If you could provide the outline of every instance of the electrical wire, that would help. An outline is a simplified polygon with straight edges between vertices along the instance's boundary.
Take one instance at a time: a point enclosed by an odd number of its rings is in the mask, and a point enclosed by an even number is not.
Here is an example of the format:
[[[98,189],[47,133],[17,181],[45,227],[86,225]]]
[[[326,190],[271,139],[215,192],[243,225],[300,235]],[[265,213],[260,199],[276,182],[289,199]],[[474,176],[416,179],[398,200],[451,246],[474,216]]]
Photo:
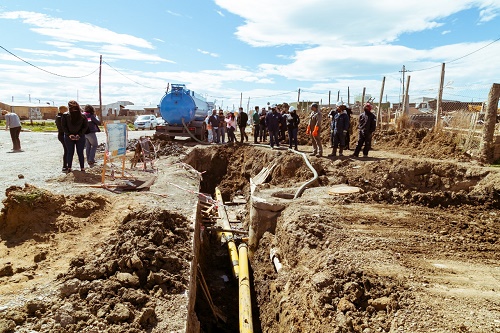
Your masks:
[[[448,64],[462,59],[467,57],[482,50],[483,49],[499,41],[500,39],[500,37],[495,40],[482,47],[479,48],[474,51],[473,51],[455,59],[446,62],[444,62]],[[441,64],[422,69],[412,70],[410,71],[414,72],[423,71],[436,68],[441,66]]]
[[[60,77],[67,78],[83,78],[91,75],[95,73],[99,68],[98,66],[95,70],[88,74],[81,76],[67,76],[59,74],[46,70],[27,61],[8,50],[2,46],[0,44],[0,48],[25,63],[33,67],[50,74],[53,75]]]
[[[124,77],[133,82],[139,85],[149,89],[158,90],[158,88],[155,88],[144,85],[130,78],[116,69],[108,63],[107,62],[103,60],[103,64],[104,63],[110,67],[112,69]]]

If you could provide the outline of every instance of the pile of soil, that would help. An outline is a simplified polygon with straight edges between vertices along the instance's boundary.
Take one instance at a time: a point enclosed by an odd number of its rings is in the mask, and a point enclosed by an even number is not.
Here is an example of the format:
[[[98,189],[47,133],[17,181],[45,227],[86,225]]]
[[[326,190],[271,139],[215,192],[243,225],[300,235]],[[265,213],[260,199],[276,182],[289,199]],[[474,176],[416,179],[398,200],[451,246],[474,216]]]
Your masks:
[[[406,129],[400,130],[390,129],[388,130],[377,130],[373,136],[374,148],[378,149],[397,152],[403,154],[415,156],[422,156],[440,159],[447,159],[451,158],[463,161],[470,161],[472,157],[459,149],[457,135],[451,132],[439,131],[435,132],[428,129]]]
[[[488,170],[477,166],[466,166],[448,162],[437,163],[424,160],[405,160],[388,158],[384,160],[375,160],[361,163],[355,160],[349,159],[336,160],[330,169],[325,163],[324,168],[328,170],[325,176],[331,184],[345,184],[360,187],[362,192],[339,197],[337,199],[345,204],[350,202],[416,204],[432,207],[444,207],[460,205],[482,205],[492,208],[500,208],[500,176],[496,173],[492,173]]]
[[[18,244],[29,239],[34,239],[40,241],[48,240],[54,232],[60,233],[71,231],[79,228],[80,218],[84,218],[92,222],[92,219],[97,217],[91,216],[102,209],[107,205],[108,201],[105,197],[94,193],[86,195],[78,195],[71,197],[65,197],[62,195],[57,195],[50,192],[28,184],[23,188],[13,185],[6,190],[6,198],[3,202],[3,206],[0,217],[0,238],[11,244]]]
[[[187,309],[180,309],[185,302],[184,294],[188,288],[189,262],[192,258],[189,222],[183,216],[164,210],[154,210],[139,207],[124,218],[116,232],[91,254],[82,255],[73,259],[68,272],[58,277],[60,285],[58,294],[42,300],[34,299],[27,302],[24,307],[0,313],[0,327],[6,332],[13,328],[49,332],[141,332],[146,331],[159,332],[183,328],[170,325],[167,313],[172,310],[178,313],[184,311],[187,317]]]

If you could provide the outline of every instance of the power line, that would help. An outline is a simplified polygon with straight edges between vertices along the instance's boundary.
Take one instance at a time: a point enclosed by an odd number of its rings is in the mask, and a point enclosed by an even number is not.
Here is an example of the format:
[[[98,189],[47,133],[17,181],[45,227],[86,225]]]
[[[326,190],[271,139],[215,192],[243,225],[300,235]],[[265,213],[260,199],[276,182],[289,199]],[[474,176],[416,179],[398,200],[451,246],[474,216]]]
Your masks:
[[[446,62],[444,63],[448,63],[448,64],[459,60],[469,56],[480,51],[485,48],[495,43],[500,40],[500,37],[495,40],[482,47],[479,48],[474,51],[473,51],[455,59]],[[441,64],[422,69],[414,70],[412,70],[413,72],[429,70],[441,66]]]
[[[158,88],[155,88],[144,85],[130,78],[116,69],[108,63],[105,61],[102,62],[104,63],[110,67],[112,69],[124,77],[133,82],[139,85],[149,89],[158,90]]]
[[[0,45],[0,49],[1,48],[8,53],[22,61],[27,64],[33,67],[50,74],[53,75],[60,77],[67,78],[83,78],[91,75],[95,73],[99,68],[98,66],[93,72],[82,76],[67,76],[59,74],[46,70],[31,63],[18,56]]]

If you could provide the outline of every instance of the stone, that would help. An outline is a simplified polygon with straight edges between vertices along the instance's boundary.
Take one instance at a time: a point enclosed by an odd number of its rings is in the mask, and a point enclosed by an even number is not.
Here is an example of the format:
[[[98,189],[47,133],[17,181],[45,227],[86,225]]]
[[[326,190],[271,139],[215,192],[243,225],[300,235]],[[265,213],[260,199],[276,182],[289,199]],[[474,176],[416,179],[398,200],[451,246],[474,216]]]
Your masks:
[[[355,305],[347,299],[345,298],[341,298],[337,305],[337,311],[343,312],[344,313],[348,311],[355,311],[356,309]]]
[[[75,278],[67,281],[63,283],[59,290],[62,297],[64,297],[77,293],[81,285],[81,281]]]
[[[0,333],[6,333],[13,332],[16,326],[16,324],[13,320],[5,319],[0,319]]]
[[[45,312],[47,308],[47,304],[45,301],[41,300],[31,300],[27,302],[25,306],[26,306],[27,313],[31,316],[35,315],[38,313],[43,313]]]
[[[131,313],[127,306],[121,303],[117,303],[114,308],[106,319],[109,321],[107,322],[114,323],[123,322],[129,319]]]
[[[11,263],[7,263],[2,267],[0,267],[0,277],[10,276],[14,275],[14,272],[13,267]]]
[[[48,251],[42,251],[42,252],[35,254],[34,258],[34,262],[36,263],[46,260]]]
[[[358,283],[354,282],[348,282],[343,286],[343,290],[346,295],[351,302],[356,302],[360,300],[360,299],[364,294],[364,289]]]
[[[139,324],[143,327],[147,327],[156,324],[157,320],[156,314],[154,309],[152,308],[145,308],[141,315],[139,317]]]
[[[117,280],[123,285],[126,286],[136,287],[140,285],[139,277],[137,275],[128,273],[118,272],[116,275]]]
[[[387,310],[387,307],[391,305],[392,301],[393,300],[389,297],[381,297],[376,299],[370,300],[369,299],[368,304],[372,306],[378,311]]]

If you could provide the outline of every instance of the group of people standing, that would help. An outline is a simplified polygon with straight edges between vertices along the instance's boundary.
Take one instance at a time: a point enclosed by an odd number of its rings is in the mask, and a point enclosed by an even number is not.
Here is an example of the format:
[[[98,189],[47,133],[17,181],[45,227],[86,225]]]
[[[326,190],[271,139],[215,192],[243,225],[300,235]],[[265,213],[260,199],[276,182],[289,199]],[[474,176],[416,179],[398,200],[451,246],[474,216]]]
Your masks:
[[[337,151],[341,157],[344,149],[349,149],[350,134],[352,130],[351,125],[351,120],[352,110],[345,105],[341,100],[336,105],[336,109],[330,111],[328,116],[330,119],[330,143],[333,151],[328,156],[332,157],[337,156]],[[363,150],[363,157],[367,157],[371,146],[372,135],[376,128],[376,117],[371,111],[373,106],[367,102],[363,107],[363,112],[359,115],[358,134],[358,142],[354,151],[351,157],[359,157],[359,153]],[[313,153],[310,155],[322,156],[322,148],[320,139],[317,133],[318,128],[318,124],[321,124],[321,111],[318,110],[318,105],[314,103],[311,107],[310,124],[307,129],[307,134],[311,133],[313,149]]]
[[[72,171],[72,166],[75,149],[77,154],[81,171],[85,171],[85,163],[84,150],[86,151],[87,163],[91,168],[95,163],[95,156],[98,145],[96,133],[100,131],[99,127],[101,123],[97,116],[95,115],[95,111],[92,105],[86,105],[83,111],[77,101],[72,100],[68,102],[68,106],[60,106],[55,122],[58,130],[58,139],[61,143],[63,147],[63,164],[62,171],[68,173]]]
[[[228,142],[238,142],[235,133],[239,127],[240,135],[240,142],[248,141],[248,136],[246,133],[246,128],[248,121],[248,115],[241,106],[237,115],[233,112],[228,112],[225,116],[223,110],[213,110],[211,115],[207,117],[205,121],[207,125],[208,135],[208,141],[211,143],[225,143],[226,133],[228,137]]]
[[[286,103],[280,105],[272,104],[267,111],[265,107],[262,107],[259,112],[259,106],[255,106],[255,111],[253,115],[254,132],[253,130],[255,144],[267,141],[267,135],[269,135],[270,143],[271,148],[280,147],[280,143],[286,143],[286,133],[288,133],[288,144],[290,149],[298,150],[298,144],[297,137],[300,120],[299,116],[297,115],[295,107],[291,106],[291,107]]]
[[[300,118],[297,114],[295,107],[284,103],[279,105],[273,104],[269,108],[256,106],[252,116],[254,144],[268,142],[268,135],[270,148],[279,147],[284,143],[288,143],[289,148],[298,150],[298,142],[297,137],[300,122]],[[209,143],[225,143],[225,135],[227,132],[229,142],[239,142],[234,134],[238,127],[241,134],[241,142],[248,141],[248,136],[245,131],[249,119],[247,113],[240,107],[238,113],[228,112],[225,116],[223,110],[213,110],[211,115],[206,118]],[[345,149],[349,150],[350,133],[352,133],[351,122],[352,110],[340,100],[328,115],[330,119],[330,144],[333,151],[327,156],[342,156]],[[372,108],[371,103],[366,103],[363,107],[363,112],[359,115],[358,136],[358,142],[352,156],[358,158],[362,149],[363,157],[367,157],[370,149],[372,135],[376,128],[376,116],[371,112]],[[323,157],[323,148],[321,140],[321,131],[323,120],[323,112],[326,108],[320,109],[318,103],[313,103],[310,108],[306,133],[311,139],[313,151],[310,155],[318,157]]]

